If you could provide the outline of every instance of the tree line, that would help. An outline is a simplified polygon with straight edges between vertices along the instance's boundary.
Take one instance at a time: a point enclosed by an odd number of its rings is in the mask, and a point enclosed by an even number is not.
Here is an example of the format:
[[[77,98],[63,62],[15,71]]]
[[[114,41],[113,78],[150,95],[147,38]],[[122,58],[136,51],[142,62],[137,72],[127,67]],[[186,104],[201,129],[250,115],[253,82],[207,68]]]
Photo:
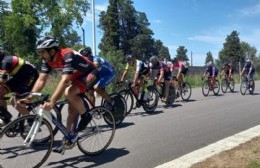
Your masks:
[[[83,47],[81,38],[75,29],[81,27],[85,18],[87,12],[90,8],[90,3],[86,0],[76,0],[72,1],[62,0],[11,0],[10,4],[5,1],[0,0],[0,44],[3,45],[7,52],[23,57],[33,63],[38,64],[40,60],[36,55],[35,50],[35,43],[40,36],[51,35],[57,37],[60,42],[61,47],[69,47],[77,50]],[[120,73],[125,63],[125,55],[130,53],[139,59],[147,62],[151,56],[156,55],[162,60],[169,60],[174,57],[170,55],[168,47],[165,46],[161,40],[153,38],[154,32],[149,28],[150,24],[145,13],[136,10],[132,0],[109,0],[109,4],[107,10],[100,13],[99,18],[99,27],[103,34],[101,41],[98,46],[100,50],[99,55],[107,59],[114,65],[116,72]],[[239,33],[234,31],[226,37],[226,41],[223,45],[223,49],[219,53],[219,58],[215,61],[210,51],[205,55],[205,63],[211,60],[220,66],[224,62],[231,62],[235,64],[244,60],[246,55],[249,55],[251,59],[259,62],[259,57],[256,56],[257,50],[245,42],[240,42]],[[183,46],[179,46],[175,57],[183,61],[189,61],[187,54],[188,50]]]

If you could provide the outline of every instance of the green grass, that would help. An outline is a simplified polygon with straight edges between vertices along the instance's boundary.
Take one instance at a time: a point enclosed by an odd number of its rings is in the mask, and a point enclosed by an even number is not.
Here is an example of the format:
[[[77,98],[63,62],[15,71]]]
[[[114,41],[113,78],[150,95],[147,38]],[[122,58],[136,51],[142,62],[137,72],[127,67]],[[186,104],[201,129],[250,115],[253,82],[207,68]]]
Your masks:
[[[258,161],[254,161],[252,162],[248,165],[247,166],[246,168],[260,168],[260,162]]]

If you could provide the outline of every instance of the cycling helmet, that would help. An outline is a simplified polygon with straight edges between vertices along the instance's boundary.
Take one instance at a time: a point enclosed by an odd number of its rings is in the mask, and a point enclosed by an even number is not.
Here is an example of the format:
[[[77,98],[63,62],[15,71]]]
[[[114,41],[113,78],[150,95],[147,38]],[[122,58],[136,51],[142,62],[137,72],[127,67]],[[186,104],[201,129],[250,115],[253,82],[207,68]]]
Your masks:
[[[128,63],[131,59],[132,57],[133,59],[133,55],[131,54],[127,54],[126,56],[126,60]]]
[[[177,58],[175,58],[171,60],[172,63],[176,63],[178,61]]]
[[[228,66],[229,64],[226,62],[224,62],[224,66]]]
[[[158,57],[157,56],[154,56],[150,57],[150,62],[158,62]]]
[[[86,47],[79,50],[79,52],[80,54],[87,57],[92,55],[92,51],[90,47]]]
[[[54,37],[50,36],[45,36],[47,37],[43,37],[38,40],[36,44],[36,49],[47,49],[55,47],[58,47],[59,45],[59,44],[58,40]]]
[[[208,66],[212,66],[212,62],[210,61],[205,65]]]

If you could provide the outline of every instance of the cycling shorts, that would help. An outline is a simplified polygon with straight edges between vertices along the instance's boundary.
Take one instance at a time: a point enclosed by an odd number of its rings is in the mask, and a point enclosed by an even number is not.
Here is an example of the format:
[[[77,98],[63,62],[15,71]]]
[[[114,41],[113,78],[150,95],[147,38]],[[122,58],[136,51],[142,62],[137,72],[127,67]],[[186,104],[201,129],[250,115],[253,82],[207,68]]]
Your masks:
[[[97,83],[95,84],[100,87],[105,88],[105,86],[106,86],[111,83],[115,76],[115,73],[113,68],[112,67],[111,71],[108,72],[108,73],[100,75],[100,77]]]

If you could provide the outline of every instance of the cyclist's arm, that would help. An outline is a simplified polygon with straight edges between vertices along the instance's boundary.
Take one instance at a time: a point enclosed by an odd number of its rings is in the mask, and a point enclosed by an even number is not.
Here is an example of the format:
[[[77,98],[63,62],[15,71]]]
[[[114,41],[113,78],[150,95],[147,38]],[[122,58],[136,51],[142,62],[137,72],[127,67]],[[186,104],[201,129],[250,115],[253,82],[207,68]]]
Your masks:
[[[127,76],[128,70],[124,70],[123,74],[121,78],[121,81],[124,81],[126,74]]]
[[[137,84],[138,77],[139,75],[139,71],[136,71],[134,77],[133,84]]]
[[[160,82],[164,76],[164,71],[162,69],[160,72],[160,75],[158,79],[158,82]]]
[[[241,77],[244,73],[245,69],[244,67],[240,73]]]
[[[40,73],[39,77],[34,85],[33,90],[32,88],[32,92],[40,92],[42,90],[46,83],[48,78],[48,74],[46,73]]]
[[[177,80],[181,74],[182,68],[179,68],[178,71],[176,78],[177,76]]]

